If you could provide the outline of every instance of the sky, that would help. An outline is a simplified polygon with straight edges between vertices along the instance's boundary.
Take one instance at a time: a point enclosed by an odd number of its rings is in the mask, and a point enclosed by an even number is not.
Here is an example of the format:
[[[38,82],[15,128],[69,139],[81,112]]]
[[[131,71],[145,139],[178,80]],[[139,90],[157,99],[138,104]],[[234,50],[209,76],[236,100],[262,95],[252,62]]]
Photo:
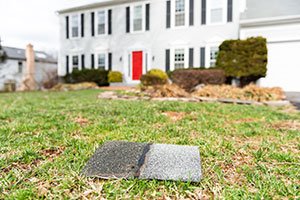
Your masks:
[[[96,0],[0,0],[0,35],[2,42],[2,46],[8,46],[12,47],[25,48],[28,43],[30,43],[34,45],[35,50],[52,51],[57,51],[59,48],[59,23],[56,11],[66,8],[91,3],[96,2]]]

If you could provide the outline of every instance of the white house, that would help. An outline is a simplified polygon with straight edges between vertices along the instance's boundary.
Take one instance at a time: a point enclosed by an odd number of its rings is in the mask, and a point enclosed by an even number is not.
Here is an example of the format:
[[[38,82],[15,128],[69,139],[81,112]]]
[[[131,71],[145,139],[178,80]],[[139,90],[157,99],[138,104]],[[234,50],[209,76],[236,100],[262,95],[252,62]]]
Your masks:
[[[262,18],[272,18],[278,25],[271,23],[275,27],[287,26],[281,18],[288,18],[289,10],[281,16],[269,16],[269,11],[256,17],[255,9],[261,5],[272,4],[272,8],[280,5],[280,9],[286,6],[296,8],[292,14],[294,24],[289,24],[289,33],[299,31],[300,23],[295,20],[300,12],[299,0],[266,0],[256,3],[257,0],[127,0],[108,0],[58,11],[60,20],[60,50],[58,74],[64,76],[75,68],[100,68],[123,72],[126,83],[137,83],[141,75],[152,68],[159,68],[166,71],[179,68],[198,67],[210,67],[215,64],[219,46],[224,40],[231,39],[245,38],[251,36],[262,35],[268,39],[270,52],[268,77],[260,82],[264,86],[282,86],[285,90],[300,91],[300,85],[299,80],[278,76],[283,74],[278,69],[278,59],[276,49],[281,49],[275,45],[283,45],[287,50],[281,53],[286,55],[287,60],[281,61],[280,68],[286,67],[294,77],[299,70],[298,61],[289,59],[291,55],[296,53],[282,43],[269,43],[273,40],[269,33],[260,30],[268,29],[270,24],[261,23]],[[300,34],[288,34],[278,30],[275,34],[286,40],[293,40],[294,49],[298,47]],[[285,5],[288,1],[296,7]],[[285,27],[281,29],[288,31]]]
[[[20,86],[26,73],[26,62],[25,49],[21,49],[17,48],[2,46],[0,45],[0,91],[4,90],[5,83],[13,83],[17,90]],[[35,51],[35,72],[34,76],[36,83],[38,87],[42,87],[43,81],[47,80],[53,76],[57,70],[57,60],[51,56],[44,52],[39,51]]]

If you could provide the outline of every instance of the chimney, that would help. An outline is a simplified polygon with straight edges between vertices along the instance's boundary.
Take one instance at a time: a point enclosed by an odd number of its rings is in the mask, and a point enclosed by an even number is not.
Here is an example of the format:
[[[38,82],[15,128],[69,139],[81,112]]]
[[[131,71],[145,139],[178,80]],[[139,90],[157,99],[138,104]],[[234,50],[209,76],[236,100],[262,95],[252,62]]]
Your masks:
[[[28,44],[26,48],[26,69],[20,90],[23,91],[33,91],[37,89],[37,87],[35,79],[35,54],[33,49],[33,45],[29,44]]]

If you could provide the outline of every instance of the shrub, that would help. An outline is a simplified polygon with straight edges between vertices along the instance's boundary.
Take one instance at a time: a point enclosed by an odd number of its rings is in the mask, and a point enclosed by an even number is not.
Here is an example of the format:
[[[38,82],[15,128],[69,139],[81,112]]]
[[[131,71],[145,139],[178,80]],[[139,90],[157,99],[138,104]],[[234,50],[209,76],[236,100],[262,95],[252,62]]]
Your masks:
[[[167,79],[163,79],[157,76],[148,74],[144,74],[146,75],[142,75],[140,79],[142,85],[145,86],[161,85],[165,84],[169,81]]]
[[[76,83],[89,82],[93,82],[97,84],[99,86],[107,86],[109,85],[108,78],[108,71],[103,70],[99,69],[87,69],[79,70],[75,69],[72,73],[65,76],[64,79],[66,83],[72,83],[72,84]]]
[[[227,40],[223,42],[220,46],[216,64],[217,67],[224,70],[227,77],[240,78],[241,82],[245,84],[248,82],[252,82],[262,77],[265,77],[267,72],[267,43],[265,38],[261,37],[257,37],[255,38],[249,38],[245,40]]]
[[[153,69],[149,71],[148,70],[147,74],[143,75],[140,79],[142,85],[144,86],[161,85],[168,83],[168,76],[164,71],[157,69]]]
[[[172,72],[171,79],[173,82],[188,92],[192,92],[193,88],[200,84],[207,84],[220,85],[224,83],[226,79],[225,74],[223,70],[213,69],[204,69],[206,70],[198,69],[180,69]]]
[[[167,73],[166,73],[163,71],[159,69],[152,69],[146,73],[150,75],[156,76],[164,80],[168,80],[168,76]]]
[[[121,72],[115,71],[110,71],[108,74],[108,79],[109,83],[116,83],[123,82],[123,76]]]

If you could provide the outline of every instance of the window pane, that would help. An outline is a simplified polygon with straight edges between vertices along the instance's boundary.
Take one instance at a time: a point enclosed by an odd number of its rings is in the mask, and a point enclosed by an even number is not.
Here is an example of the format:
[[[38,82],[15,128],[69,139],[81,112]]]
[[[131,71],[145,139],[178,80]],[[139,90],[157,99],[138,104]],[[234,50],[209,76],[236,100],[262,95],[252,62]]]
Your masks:
[[[212,9],[211,12],[211,23],[215,23],[222,22],[223,15],[223,11],[222,8],[217,8],[219,9]]]
[[[105,69],[105,54],[98,54],[98,68],[101,69]]]
[[[184,26],[185,24],[185,0],[176,0],[175,11],[175,26]]]
[[[185,10],[185,0],[176,0],[176,6],[175,11],[178,12],[184,12]]]
[[[213,67],[215,66],[217,57],[218,56],[219,48],[217,47],[211,47],[210,52],[210,66]]]
[[[102,11],[98,12],[98,33],[99,35],[104,34],[105,34],[105,19],[106,21],[105,16],[105,11]]]
[[[177,69],[184,68],[185,60],[185,54],[184,49],[175,49],[175,58],[174,65],[175,69]]]
[[[73,69],[78,69],[79,65],[79,57],[77,56],[73,56],[72,59],[72,63]]]
[[[142,29],[142,18],[143,20],[142,13],[142,7],[140,4],[139,6],[135,6],[134,9],[134,14],[133,23],[134,23],[133,25],[134,31],[141,31]]]
[[[77,15],[73,15],[71,19],[72,23],[71,29],[72,31],[72,37],[78,37],[79,35],[79,16]]]

